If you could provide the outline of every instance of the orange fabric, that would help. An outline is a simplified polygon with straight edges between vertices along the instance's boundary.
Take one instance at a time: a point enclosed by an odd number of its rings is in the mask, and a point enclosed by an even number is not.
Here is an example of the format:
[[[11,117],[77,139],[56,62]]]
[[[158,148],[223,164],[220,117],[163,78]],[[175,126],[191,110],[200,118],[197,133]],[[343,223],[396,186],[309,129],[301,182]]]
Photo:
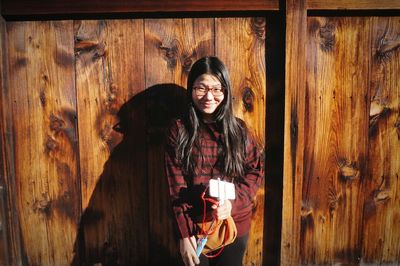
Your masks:
[[[208,235],[207,242],[202,252],[205,256],[206,255],[211,252],[219,249],[229,244],[233,243],[237,236],[237,230],[236,226],[232,217],[228,217],[228,218],[224,220],[220,220],[212,226],[217,228],[211,228],[212,233]],[[204,228],[209,228],[211,224],[211,221],[204,224]],[[202,223],[198,223],[199,228],[202,228]],[[202,237],[204,235],[198,235],[198,238]]]

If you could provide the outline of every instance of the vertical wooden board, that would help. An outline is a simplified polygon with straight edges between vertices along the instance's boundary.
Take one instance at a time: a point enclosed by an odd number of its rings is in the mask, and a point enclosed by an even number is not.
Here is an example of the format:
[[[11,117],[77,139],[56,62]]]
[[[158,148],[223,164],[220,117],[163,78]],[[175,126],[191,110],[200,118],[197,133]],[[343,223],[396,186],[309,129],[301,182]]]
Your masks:
[[[0,157],[0,221],[1,225],[0,232],[0,265],[10,265],[10,252],[8,235],[9,223],[8,219],[9,215],[7,215],[9,207],[6,191],[8,180],[6,176],[7,175],[7,171],[6,167],[7,163],[7,156],[5,144],[5,129],[3,116],[4,110],[8,105],[3,101],[4,97],[2,92],[7,89],[6,87],[7,85],[5,72],[6,68],[5,60],[6,54],[6,47],[5,43],[6,37],[5,30],[6,24],[4,20],[0,17],[0,85],[0,91],[1,89],[0,98]]]
[[[76,237],[78,242],[84,240],[81,249],[86,251],[75,261],[89,264],[100,263],[105,264],[138,265],[147,261],[148,210],[147,199],[146,160],[144,101],[132,101],[132,98],[144,89],[144,46],[143,20],[100,20],[96,21],[75,21],[75,36],[76,70],[78,97],[80,152],[80,160],[82,184],[82,205],[85,210],[80,223],[82,235]]]
[[[369,162],[364,194],[365,200],[364,206],[363,247],[363,261],[367,263],[394,263],[400,261],[400,232],[399,228],[400,214],[400,183],[399,179],[400,171],[400,78],[400,17],[374,17],[372,21],[371,40],[372,50],[370,55],[371,65],[371,88],[369,112],[369,143],[368,158]]]
[[[369,59],[370,52],[369,19],[360,17],[348,18],[310,18],[308,20],[307,67],[306,113],[305,128],[304,175],[302,194],[301,223],[301,260],[303,264],[348,263],[359,263],[361,254],[361,246],[363,182],[365,178],[367,161],[368,111],[367,101],[369,94]]]
[[[285,112],[284,135],[284,158],[283,181],[282,216],[281,255],[281,265],[299,265],[300,243],[300,222],[301,200],[301,191],[303,179],[304,132],[306,75],[306,49],[307,15],[305,7],[306,0],[286,0],[286,39],[285,72]]]
[[[263,147],[265,136],[265,96],[266,90],[265,57],[265,37],[266,31],[265,18],[218,18],[216,21],[215,37],[216,55],[224,62],[229,70],[232,84],[234,101],[234,107],[235,115],[245,120],[247,125],[253,132],[259,142]],[[256,197],[256,208],[252,220],[252,224],[247,249],[243,263],[245,265],[262,265],[264,210],[264,187],[260,187]]]
[[[15,171],[14,162],[14,138],[12,134],[13,129],[12,120],[12,104],[10,99],[10,95],[8,77],[8,54],[7,43],[6,22],[1,19],[1,61],[1,84],[0,103],[1,107],[0,112],[1,113],[0,117],[1,121],[0,125],[1,137],[1,153],[2,158],[1,167],[2,183],[4,186],[5,191],[6,211],[5,220],[3,220],[3,230],[7,231],[7,261],[10,265],[22,265],[21,236],[20,227],[18,217],[16,199],[15,195],[16,193]]]
[[[8,60],[9,96],[7,100],[12,103],[11,110],[13,118],[14,149],[16,193],[17,205],[24,247],[30,265],[67,265],[72,261],[74,238],[80,213],[80,197],[77,164],[76,107],[76,99],[73,52],[73,30],[71,21],[59,21],[55,22],[7,22],[8,45]]]
[[[205,56],[214,54],[214,19],[147,19],[145,23],[145,41],[146,91],[145,95],[146,99],[147,138],[148,144],[147,155],[148,161],[150,242],[150,251],[160,255],[150,257],[150,265],[158,265],[162,264],[175,265],[181,262],[176,240],[174,237],[172,208],[168,199],[168,186],[164,171],[164,149],[162,141],[165,130],[168,126],[171,118],[180,113],[185,106],[187,76],[192,64],[198,59]]]

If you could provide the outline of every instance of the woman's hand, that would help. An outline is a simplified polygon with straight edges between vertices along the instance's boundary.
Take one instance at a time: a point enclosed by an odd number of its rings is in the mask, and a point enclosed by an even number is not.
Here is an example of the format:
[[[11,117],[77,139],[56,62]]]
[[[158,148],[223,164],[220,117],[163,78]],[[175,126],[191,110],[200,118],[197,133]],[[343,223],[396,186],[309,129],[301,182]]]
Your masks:
[[[226,219],[231,216],[232,205],[230,201],[231,200],[225,200],[223,205],[217,206],[216,204],[212,205],[213,212],[212,213],[214,218],[219,220],[223,220]]]
[[[185,266],[193,266],[200,263],[199,259],[196,254],[197,245],[196,240],[194,236],[190,237],[188,237],[180,240],[180,252]]]

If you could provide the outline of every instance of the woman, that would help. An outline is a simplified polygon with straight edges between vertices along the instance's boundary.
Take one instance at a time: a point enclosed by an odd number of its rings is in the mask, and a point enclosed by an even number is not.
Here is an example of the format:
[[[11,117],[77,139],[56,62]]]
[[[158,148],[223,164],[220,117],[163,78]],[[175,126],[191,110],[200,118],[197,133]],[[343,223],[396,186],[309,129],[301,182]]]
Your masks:
[[[263,177],[262,161],[261,155],[247,129],[244,122],[233,115],[232,94],[228,72],[223,63],[216,57],[204,57],[194,63],[189,73],[187,85],[187,92],[189,107],[187,114],[183,117],[174,121],[170,128],[167,140],[165,159],[165,168],[168,179],[172,204],[179,231],[180,252],[185,265],[193,265],[197,264],[206,265],[241,265],[248,238],[254,197]],[[233,182],[235,189],[235,200],[224,200],[223,204],[213,204],[207,209],[214,219],[223,220],[231,216],[235,223],[237,230],[237,237],[233,243],[225,246],[220,255],[213,259],[209,259],[203,255],[196,256],[197,241],[196,236],[199,232],[198,223],[203,219],[203,203],[201,199],[202,192],[206,191],[211,178]]]

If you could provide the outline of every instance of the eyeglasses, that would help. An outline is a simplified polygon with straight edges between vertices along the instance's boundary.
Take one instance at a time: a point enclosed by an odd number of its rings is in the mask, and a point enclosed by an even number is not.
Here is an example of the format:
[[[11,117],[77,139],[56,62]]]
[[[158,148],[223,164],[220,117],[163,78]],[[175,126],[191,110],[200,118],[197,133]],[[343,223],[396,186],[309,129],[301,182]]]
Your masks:
[[[222,96],[224,93],[224,88],[219,86],[213,86],[209,87],[201,86],[196,86],[198,87],[193,87],[193,89],[195,92],[196,96],[200,96],[199,97],[206,95],[208,92],[209,91],[213,94],[211,95],[218,97],[218,96]]]

